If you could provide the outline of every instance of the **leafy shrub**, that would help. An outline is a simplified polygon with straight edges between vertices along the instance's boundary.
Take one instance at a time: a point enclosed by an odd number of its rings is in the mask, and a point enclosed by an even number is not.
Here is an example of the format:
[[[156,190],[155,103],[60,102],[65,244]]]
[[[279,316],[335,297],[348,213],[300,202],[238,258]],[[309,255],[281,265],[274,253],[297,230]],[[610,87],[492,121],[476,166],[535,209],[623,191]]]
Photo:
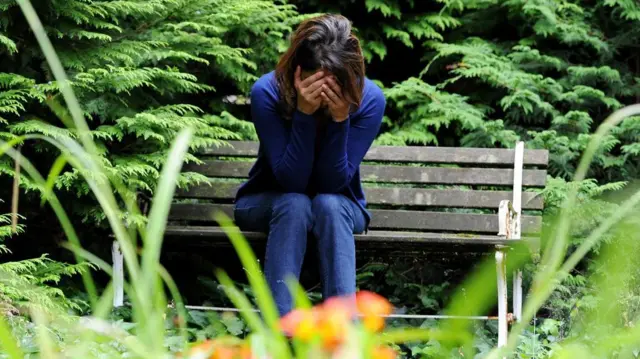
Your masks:
[[[170,145],[181,128],[193,127],[196,133],[190,149],[219,145],[224,141],[252,135],[252,130],[234,116],[235,105],[223,103],[222,99],[246,93],[259,72],[273,62],[284,41],[283,35],[301,18],[292,6],[265,0],[132,0],[111,2],[75,0],[52,0],[39,3],[38,12],[68,75],[70,85],[75,91],[109,177],[121,179],[129,189],[152,193]],[[0,61],[5,65],[0,73],[0,138],[10,140],[20,135],[41,134],[57,139],[65,137],[78,138],[77,129],[69,125],[69,113],[61,106],[60,85],[47,66],[34,38],[24,35],[28,27],[15,1],[0,1]],[[55,183],[56,188],[86,200],[71,207],[77,214],[92,222],[105,220],[104,215],[91,199],[90,190],[79,170],[65,167]],[[57,155],[57,149],[41,143],[27,143],[23,149],[36,163],[51,167]],[[186,172],[179,177],[179,187],[206,181],[202,175]],[[13,175],[12,163],[4,159],[0,164],[0,173]],[[26,176],[22,181],[23,189],[38,190]],[[199,162],[194,156],[188,155],[188,162]]]
[[[28,314],[33,310],[38,310],[50,313],[63,313],[70,310],[82,310],[87,304],[66,297],[62,290],[55,287],[63,277],[73,276],[90,269],[86,263],[73,265],[54,261],[44,253],[41,257],[17,261],[6,261],[0,264],[0,310],[4,316]],[[0,252],[5,255],[11,253],[5,242],[25,230],[21,224],[16,227],[17,233],[13,233],[10,214],[1,214],[0,220]]]

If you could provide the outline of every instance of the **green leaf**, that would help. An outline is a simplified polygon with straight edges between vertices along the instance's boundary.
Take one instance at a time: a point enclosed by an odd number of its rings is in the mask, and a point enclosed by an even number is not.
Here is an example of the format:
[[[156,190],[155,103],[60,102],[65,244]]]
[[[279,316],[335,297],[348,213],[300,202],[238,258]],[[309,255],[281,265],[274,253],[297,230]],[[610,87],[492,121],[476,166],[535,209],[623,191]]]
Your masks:
[[[397,29],[387,25],[383,25],[383,31],[387,38],[392,39],[396,39],[400,41],[405,45],[411,48],[413,48],[413,43],[412,43],[410,34],[408,32],[400,30]]]
[[[386,17],[392,16],[400,19],[402,15],[401,11],[398,5],[397,1],[387,0],[365,0],[365,5],[369,13],[375,10],[379,11]]]
[[[12,54],[17,53],[17,47],[14,41],[10,39],[4,35],[0,33],[0,45],[2,45],[8,50],[9,54]]]
[[[237,336],[241,335],[244,331],[244,325],[243,321],[238,318],[237,316],[233,315],[222,315],[221,321],[225,326],[228,332],[233,335]]]

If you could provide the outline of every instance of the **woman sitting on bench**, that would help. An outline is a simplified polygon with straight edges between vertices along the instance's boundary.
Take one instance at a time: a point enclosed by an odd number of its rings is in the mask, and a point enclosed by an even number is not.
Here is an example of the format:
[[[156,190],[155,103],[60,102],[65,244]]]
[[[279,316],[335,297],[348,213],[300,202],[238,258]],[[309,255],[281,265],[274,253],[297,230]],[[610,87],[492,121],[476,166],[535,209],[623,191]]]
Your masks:
[[[366,77],[362,52],[358,39],[353,35],[350,21],[341,15],[324,15],[304,21],[292,36],[291,46],[281,58],[275,70],[264,75],[253,85],[251,92],[252,119],[260,142],[259,155],[246,183],[242,185],[236,196],[235,221],[242,230],[268,233],[265,263],[265,274],[281,316],[292,310],[292,299],[285,281],[288,276],[298,279],[307,247],[307,235],[311,234],[317,239],[323,297],[353,294],[355,290],[355,252],[354,233],[366,232],[370,219],[360,179],[359,166],[379,131],[385,107],[385,100],[381,89]]]

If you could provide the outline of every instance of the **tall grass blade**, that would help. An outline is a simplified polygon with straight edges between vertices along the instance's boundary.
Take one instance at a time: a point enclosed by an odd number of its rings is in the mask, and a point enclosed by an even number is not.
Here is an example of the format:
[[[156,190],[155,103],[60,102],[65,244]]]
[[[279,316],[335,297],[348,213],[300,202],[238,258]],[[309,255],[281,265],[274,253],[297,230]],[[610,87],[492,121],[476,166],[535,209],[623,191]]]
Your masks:
[[[215,219],[221,226],[231,241],[240,258],[241,262],[247,273],[247,277],[252,288],[255,294],[257,304],[271,332],[280,353],[286,353],[287,357],[291,356],[290,349],[279,326],[279,315],[269,288],[267,283],[259,267],[257,259],[248,243],[239,230],[225,214],[220,212],[215,215]]]
[[[170,275],[168,271],[164,267],[160,265],[158,271],[159,275],[163,280],[169,290],[172,297],[175,303],[176,310],[178,314],[178,326],[183,343],[182,348],[186,348],[188,343],[188,335],[186,323],[187,318],[187,311],[184,302],[177,286],[173,279]]]
[[[552,234],[553,242],[547,249],[541,263],[542,269],[534,278],[530,296],[524,304],[522,319],[512,329],[505,348],[497,348],[488,354],[488,359],[500,358],[514,351],[519,337],[540,307],[553,291],[559,280],[569,272],[564,269],[571,269],[585,256],[589,247],[596,243],[605,234],[607,229],[614,225],[630,211],[636,204],[637,199],[635,195],[629,200],[624,203],[614,216],[608,218],[586,239],[578,252],[573,254],[558,273],[557,269],[561,266],[560,260],[565,256],[570,227],[569,216],[576,206],[578,187],[573,186],[568,194],[560,212],[557,226]],[[598,128],[586,148],[574,176],[573,182],[582,181],[585,177],[595,154],[603,138],[616,126],[628,117],[640,114],[640,104],[625,107],[611,114]]]
[[[0,344],[3,353],[7,354],[10,359],[22,359],[26,357],[19,346],[19,341],[13,335],[10,327],[6,321],[7,317],[3,316],[0,316]]]
[[[52,359],[58,358],[57,352],[55,348],[54,343],[48,330],[48,324],[44,314],[39,310],[31,310],[31,316],[36,326],[36,330],[37,334],[36,338],[38,342],[38,346],[41,353],[40,353],[43,358]]]
[[[145,294],[149,299],[156,281],[162,242],[168,216],[178,177],[180,173],[184,159],[187,153],[193,132],[189,127],[180,132],[173,143],[166,161],[161,172],[160,180],[153,199],[149,215],[146,231],[147,236],[144,243],[142,258],[143,282],[137,284],[142,286],[146,290]]]
[[[56,195],[53,192],[47,199],[47,200],[57,217],[67,238],[73,243],[80,247],[80,242],[76,232],[70,220]],[[35,183],[43,189],[45,186],[46,182],[39,172],[28,159],[23,157],[20,163],[22,168]],[[97,297],[97,291],[92,277],[90,271],[82,271],[81,276],[89,297],[91,304],[95,304]],[[8,143],[0,140],[0,156],[6,153],[9,157],[14,158],[21,155],[16,150],[12,148],[12,143],[16,143],[18,139],[15,139]],[[75,257],[79,264],[82,262],[81,258]],[[23,140],[28,138],[28,136],[23,136]]]
[[[244,318],[248,325],[254,332],[262,335],[266,334],[266,329],[261,319],[255,311],[248,298],[240,291],[236,288],[233,282],[224,271],[218,270],[216,273],[216,277],[222,286],[225,293],[232,302],[236,308],[240,310],[240,313]]]
[[[100,158],[98,149],[91,136],[90,129],[84,118],[80,105],[71,87],[61,62],[55,51],[51,42],[34,8],[29,0],[17,0],[17,1],[43,52],[53,75],[59,84],[60,91],[67,105],[78,135],[84,147],[84,154],[91,170],[106,178],[103,166],[100,165]],[[100,203],[108,219],[112,229],[125,253],[125,242],[127,238],[124,227],[116,213],[118,207],[108,182],[102,181],[93,191]],[[125,254],[128,270],[133,279],[137,281],[137,270],[129,257]],[[119,192],[124,191],[123,186],[115,186]],[[135,211],[131,207],[129,211]]]
[[[217,213],[214,218],[221,226],[232,243],[247,273],[247,277],[256,297],[257,304],[262,313],[269,327],[274,331],[278,326],[279,316],[271,292],[259,266],[258,261],[248,243],[239,230],[224,213]]]
[[[55,182],[66,165],[67,163],[66,155],[62,154],[57,157],[52,166],[49,172],[42,195],[41,202],[41,207],[46,201],[46,200],[52,191],[55,185]]]
[[[29,0],[17,0],[17,1],[41,48],[53,75],[59,84],[60,91],[64,98],[82,143],[92,157],[94,162],[98,162],[98,150],[91,136],[89,126],[85,120],[79,103],[72,89],[61,62],[33,6]]]
[[[312,303],[306,293],[304,289],[296,278],[290,275],[286,280],[287,287],[288,287],[293,299],[294,305],[296,308],[300,308],[307,309],[312,307]]]

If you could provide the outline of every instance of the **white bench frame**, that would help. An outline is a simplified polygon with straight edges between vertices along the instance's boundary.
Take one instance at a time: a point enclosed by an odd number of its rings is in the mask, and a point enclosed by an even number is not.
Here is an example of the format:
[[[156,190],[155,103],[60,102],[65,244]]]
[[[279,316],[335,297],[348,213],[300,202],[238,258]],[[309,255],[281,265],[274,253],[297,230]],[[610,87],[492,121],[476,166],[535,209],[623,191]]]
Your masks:
[[[506,268],[506,253],[504,248],[498,248],[495,255],[496,259],[497,284],[498,300],[498,348],[507,345],[508,329],[509,322],[520,320],[522,315],[523,292],[522,285],[522,270],[515,271],[513,275],[513,291],[512,298],[513,314],[511,317],[508,312],[508,306]],[[521,234],[522,181],[524,150],[524,142],[518,141],[515,148],[513,191],[512,201],[506,200],[501,201],[499,208],[499,236],[503,236],[509,240],[521,240]]]

